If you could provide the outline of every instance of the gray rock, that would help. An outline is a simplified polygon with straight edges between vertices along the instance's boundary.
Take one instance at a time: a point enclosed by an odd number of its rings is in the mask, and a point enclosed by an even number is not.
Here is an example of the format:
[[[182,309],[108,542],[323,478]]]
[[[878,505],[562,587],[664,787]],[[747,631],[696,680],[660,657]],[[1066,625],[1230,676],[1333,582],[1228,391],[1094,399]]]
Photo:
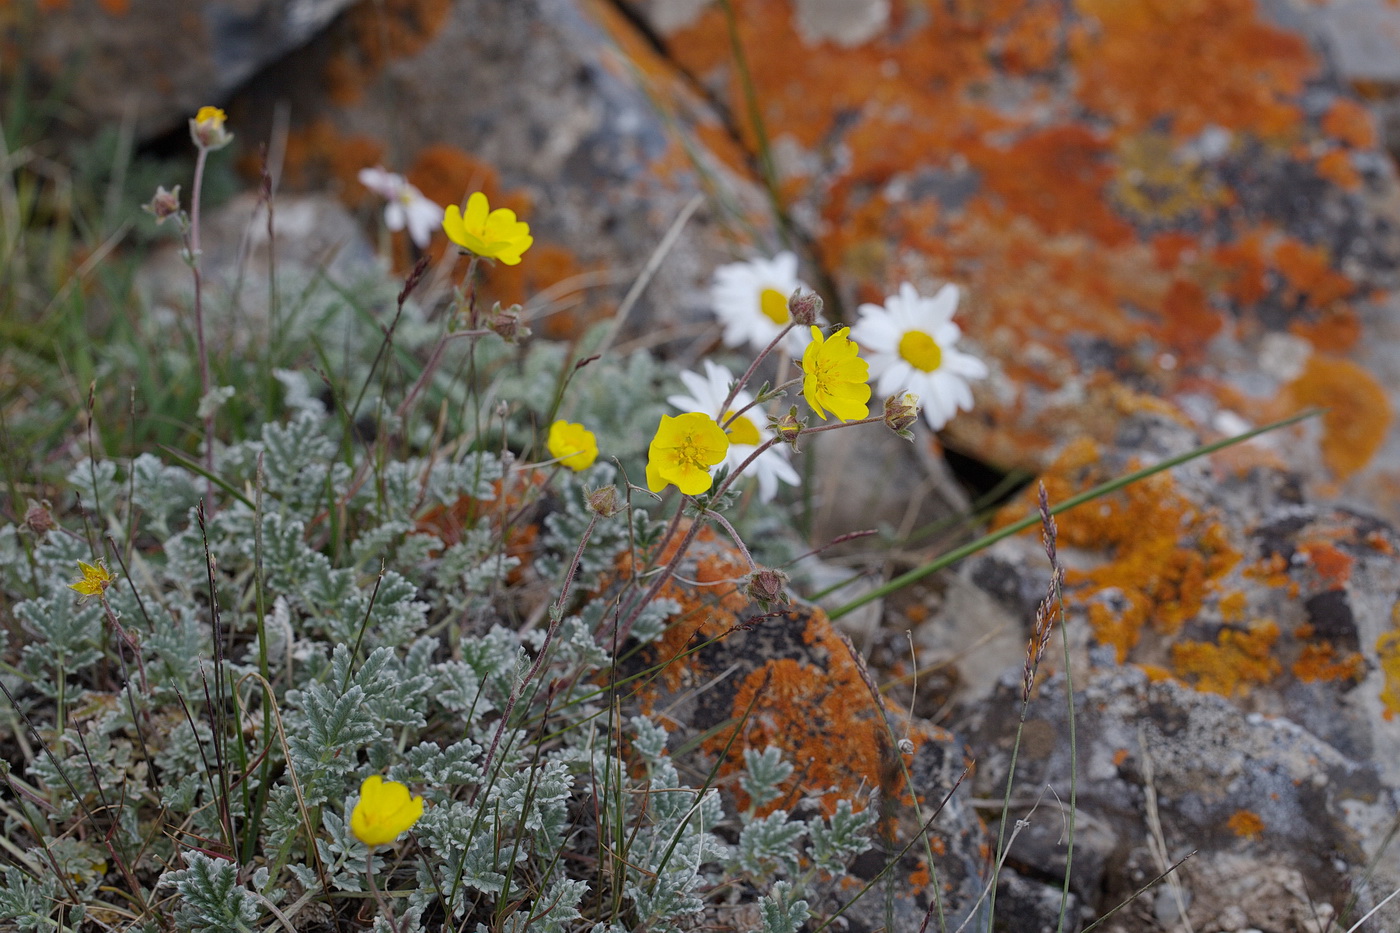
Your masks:
[[[267,65],[309,41],[353,0],[183,0],[175,5],[163,0],[130,0],[128,5],[81,0],[70,4],[46,5],[26,27],[11,22],[4,37],[27,48],[41,86],[55,87],[71,83],[71,104],[78,111],[68,127],[84,134],[115,119],[132,119],[138,140],[177,127],[201,106],[222,104],[234,90]]]

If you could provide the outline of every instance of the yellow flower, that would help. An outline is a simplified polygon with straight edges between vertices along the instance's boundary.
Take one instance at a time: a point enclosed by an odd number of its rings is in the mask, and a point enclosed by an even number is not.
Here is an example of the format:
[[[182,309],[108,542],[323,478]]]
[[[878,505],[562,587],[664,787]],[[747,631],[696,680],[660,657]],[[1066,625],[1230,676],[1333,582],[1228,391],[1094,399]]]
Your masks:
[[[200,149],[215,150],[228,146],[234,136],[225,129],[226,113],[217,107],[203,106],[189,122],[190,131],[194,142]]]
[[[350,826],[353,833],[360,841],[370,847],[392,843],[400,835],[412,827],[422,815],[424,808],[422,796],[410,796],[408,786],[395,781],[385,781],[378,775],[371,775],[362,782],[359,800],[351,812]]]
[[[502,208],[492,211],[484,194],[477,191],[469,197],[464,215],[455,204],[447,207],[443,221],[443,230],[452,242],[481,257],[497,259],[508,265],[517,265],[521,260],[521,256],[533,243],[528,224],[517,220],[515,213],[511,209]]]
[[[803,395],[814,410],[825,421],[827,417],[824,408],[843,421],[862,419],[869,415],[867,404],[872,390],[866,383],[868,376],[868,364],[858,356],[859,346],[848,338],[849,328],[842,328],[830,337],[824,339],[819,328],[812,326],[813,341],[804,351],[802,362],[803,378]]]
[[[552,424],[548,434],[547,442],[548,450],[552,457],[560,460],[562,464],[577,472],[586,469],[594,463],[598,455],[598,449],[595,435],[580,424],[557,420]]]
[[[77,582],[68,586],[85,598],[102,595],[116,578],[113,574],[109,572],[101,561],[95,566],[82,561],[77,561],[83,577]]]
[[[714,418],[702,413],[691,413],[673,417],[663,415],[656,434],[649,447],[646,471],[648,488],[657,493],[670,484],[674,484],[686,495],[698,495],[710,489],[713,481],[708,468],[724,460],[731,442]]]

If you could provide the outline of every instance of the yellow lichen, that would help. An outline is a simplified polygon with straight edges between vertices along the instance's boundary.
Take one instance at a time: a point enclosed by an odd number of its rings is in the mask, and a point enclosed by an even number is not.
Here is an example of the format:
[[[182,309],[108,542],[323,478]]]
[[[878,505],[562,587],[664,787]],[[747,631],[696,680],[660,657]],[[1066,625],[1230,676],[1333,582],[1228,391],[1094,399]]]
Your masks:
[[[1383,634],[1378,638],[1375,646],[1378,663],[1384,679],[1384,685],[1379,695],[1384,708],[1383,714],[1388,722],[1400,711],[1400,630],[1392,630]]]
[[[1259,620],[1247,630],[1229,629],[1221,630],[1215,643],[1194,641],[1182,642],[1171,646],[1173,665],[1180,675],[1200,690],[1231,696],[1247,694],[1251,685],[1266,683],[1278,675],[1283,668],[1271,653],[1280,633],[1277,624],[1270,620]]]

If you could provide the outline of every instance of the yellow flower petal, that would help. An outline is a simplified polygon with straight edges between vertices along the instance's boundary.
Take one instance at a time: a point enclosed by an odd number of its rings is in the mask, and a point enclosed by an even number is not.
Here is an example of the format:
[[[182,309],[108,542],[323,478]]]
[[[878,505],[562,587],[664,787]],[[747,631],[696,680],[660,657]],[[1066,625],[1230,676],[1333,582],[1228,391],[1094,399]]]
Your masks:
[[[550,455],[572,470],[579,471],[586,469],[594,463],[598,455],[598,449],[595,435],[580,424],[557,420],[551,426],[547,440],[547,445]]]
[[[663,416],[648,451],[647,478],[649,489],[657,493],[672,483],[686,495],[698,495],[710,489],[713,482],[709,469],[723,460],[728,452],[730,441],[716,421],[707,414],[689,413],[677,417]]]
[[[867,403],[872,392],[867,384],[868,364],[858,356],[859,347],[848,338],[849,328],[843,328],[828,338],[824,338],[819,328],[812,326],[813,341],[804,351],[802,363],[803,374],[803,394],[811,407],[825,421],[828,411],[842,421],[858,420],[869,416]]]
[[[359,800],[351,812],[350,829],[360,841],[370,847],[391,843],[415,824],[422,815],[424,808],[422,796],[411,796],[407,785],[394,781],[385,781],[378,775],[371,775],[362,782]]]
[[[522,255],[533,243],[528,224],[519,221],[512,210],[503,208],[491,211],[485,194],[476,191],[468,198],[465,215],[454,205],[450,205],[444,214],[443,228],[449,239],[463,249],[482,257],[496,259],[508,265],[519,264]]]

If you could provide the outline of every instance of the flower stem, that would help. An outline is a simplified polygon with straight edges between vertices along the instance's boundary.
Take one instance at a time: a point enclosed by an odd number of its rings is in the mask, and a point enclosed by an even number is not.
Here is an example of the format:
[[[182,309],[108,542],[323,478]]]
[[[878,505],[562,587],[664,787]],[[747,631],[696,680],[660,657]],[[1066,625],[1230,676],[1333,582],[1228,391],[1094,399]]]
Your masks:
[[[189,231],[187,241],[187,248],[194,281],[194,311],[201,384],[200,404],[206,405],[211,386],[211,378],[203,316],[202,298],[201,249],[201,210],[202,186],[209,149],[199,145],[193,180]],[[213,512],[213,457],[215,416],[212,409],[205,414],[203,421],[205,441],[205,463],[208,510]]]

